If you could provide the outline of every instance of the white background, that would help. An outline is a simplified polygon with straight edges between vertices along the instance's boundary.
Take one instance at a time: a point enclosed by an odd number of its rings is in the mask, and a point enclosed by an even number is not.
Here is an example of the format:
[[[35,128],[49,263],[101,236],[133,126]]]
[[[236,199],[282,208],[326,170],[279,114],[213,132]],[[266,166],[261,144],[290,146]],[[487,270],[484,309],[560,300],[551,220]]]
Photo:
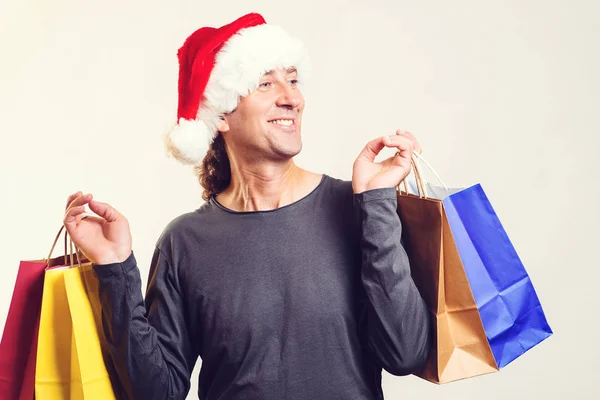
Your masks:
[[[280,25],[304,41],[313,61],[313,75],[305,93],[304,149],[296,161],[311,170],[350,180],[353,159],[368,140],[404,127],[417,135],[429,160],[450,186],[483,185],[530,274],[555,335],[498,373],[438,387],[414,377],[395,377],[385,373],[383,385],[387,399],[599,399],[599,282],[598,147],[600,92],[600,3],[596,1],[341,1],[253,1],[250,8],[245,1],[50,1],[0,0],[0,204],[2,271],[0,280],[0,329],[6,318],[19,260],[44,258],[60,225],[67,195],[78,190],[92,192],[98,200],[110,202],[130,219],[135,250],[145,282],[155,241],[169,220],[201,205],[201,191],[191,170],[164,156],[162,134],[176,120],[177,50],[189,33],[202,26],[221,26],[250,11],[261,12],[269,23]],[[189,398],[197,398],[197,363]]]

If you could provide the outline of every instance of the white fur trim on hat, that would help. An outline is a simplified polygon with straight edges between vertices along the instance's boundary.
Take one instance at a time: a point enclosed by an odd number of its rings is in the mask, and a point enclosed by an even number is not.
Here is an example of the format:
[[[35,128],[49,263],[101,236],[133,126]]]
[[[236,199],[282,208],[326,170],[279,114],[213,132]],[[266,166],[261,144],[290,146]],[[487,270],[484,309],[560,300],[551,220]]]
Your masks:
[[[279,67],[296,67],[300,81],[305,78],[308,73],[307,59],[303,45],[300,41],[289,36],[281,27],[265,24],[240,30],[236,35],[229,39],[217,55],[215,64],[204,93],[206,105],[218,112],[225,113],[231,112],[237,107],[239,99],[257,88],[261,77],[267,72]]]

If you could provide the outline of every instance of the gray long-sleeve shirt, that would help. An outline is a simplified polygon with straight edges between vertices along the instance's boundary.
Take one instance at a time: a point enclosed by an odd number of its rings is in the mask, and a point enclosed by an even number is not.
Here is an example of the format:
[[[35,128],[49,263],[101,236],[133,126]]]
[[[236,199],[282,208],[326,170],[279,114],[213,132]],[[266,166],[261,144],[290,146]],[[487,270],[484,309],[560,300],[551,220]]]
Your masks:
[[[396,212],[396,195],[394,189],[377,189],[353,195],[351,184],[325,175],[318,187],[303,199],[275,210],[255,212],[234,212],[211,199],[196,210],[178,217],[167,226],[157,243],[152,262],[145,301],[142,296],[140,274],[133,254],[123,263],[93,266],[99,280],[104,329],[109,347],[109,370],[119,397],[138,399],[185,399],[190,387],[190,376],[199,355],[202,361],[198,393],[200,399],[329,400],[382,399],[381,378],[382,367],[395,376],[411,373],[423,363],[428,353],[431,329],[429,312],[411,278],[407,256],[401,244],[401,224]]]

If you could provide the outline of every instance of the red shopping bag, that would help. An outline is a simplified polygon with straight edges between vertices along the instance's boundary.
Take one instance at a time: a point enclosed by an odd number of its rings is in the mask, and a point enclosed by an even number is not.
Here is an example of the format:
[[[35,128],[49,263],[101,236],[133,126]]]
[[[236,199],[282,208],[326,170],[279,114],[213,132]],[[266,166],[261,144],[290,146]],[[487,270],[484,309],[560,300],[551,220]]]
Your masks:
[[[66,249],[66,234],[65,236],[65,255],[60,257],[29,261],[21,261],[18,272],[8,313],[0,345],[0,400],[30,400],[34,399],[35,368],[37,349],[37,344],[44,279],[46,269],[63,265],[70,265]],[[51,255],[63,229],[61,228],[52,246]]]
[[[0,346],[0,399],[12,400],[17,399],[22,392],[26,399],[33,399],[33,381],[35,369],[35,365],[27,365],[35,362],[35,355],[30,357],[30,353],[36,349],[33,345],[37,340],[44,276],[44,272],[46,268],[46,263],[42,261],[21,261]],[[30,388],[21,387],[25,381],[30,383]],[[26,370],[32,377],[25,377]]]

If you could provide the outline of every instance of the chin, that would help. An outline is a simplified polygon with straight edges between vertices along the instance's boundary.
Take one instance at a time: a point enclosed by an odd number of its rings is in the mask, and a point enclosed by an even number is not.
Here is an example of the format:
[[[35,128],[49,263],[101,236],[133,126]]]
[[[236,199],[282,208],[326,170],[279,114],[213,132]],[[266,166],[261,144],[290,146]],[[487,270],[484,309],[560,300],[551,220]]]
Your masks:
[[[278,149],[277,153],[284,158],[292,158],[299,154],[301,152],[302,148],[302,144],[298,146],[283,148]]]
[[[290,159],[294,157],[300,153],[302,149],[302,142],[300,141],[296,143],[275,143],[272,147],[272,151],[276,156],[277,158],[282,159]]]
[[[271,151],[276,154],[281,158],[291,158],[299,154],[302,149],[303,145],[301,137],[299,131],[292,134],[288,133],[283,135],[279,132],[275,132],[275,134],[271,134],[268,142],[270,142]]]

